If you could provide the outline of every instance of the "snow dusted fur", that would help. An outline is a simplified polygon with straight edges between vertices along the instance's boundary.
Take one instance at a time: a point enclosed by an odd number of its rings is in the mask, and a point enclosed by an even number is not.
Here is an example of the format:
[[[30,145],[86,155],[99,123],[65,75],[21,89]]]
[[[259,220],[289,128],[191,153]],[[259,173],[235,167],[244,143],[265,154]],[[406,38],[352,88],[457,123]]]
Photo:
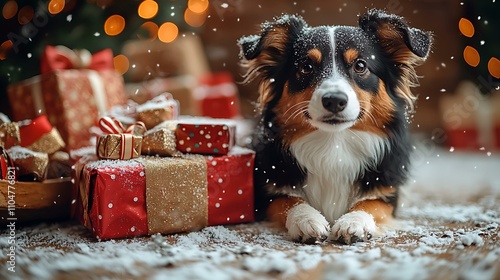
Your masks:
[[[409,88],[418,84],[414,66],[423,62],[429,53],[431,38],[429,33],[409,27],[403,18],[376,10],[371,10],[359,18],[359,27],[337,26],[309,27],[300,16],[285,15],[263,24],[261,34],[240,38],[241,63],[247,70],[245,77],[247,82],[255,79],[259,81],[259,100],[260,124],[254,136],[252,144],[257,153],[255,165],[256,210],[259,217],[265,216],[287,228],[291,239],[306,242],[328,239],[348,243],[367,240],[380,233],[381,227],[389,223],[397,207],[399,188],[407,179],[411,146],[407,126],[407,109],[412,110],[415,99]]]

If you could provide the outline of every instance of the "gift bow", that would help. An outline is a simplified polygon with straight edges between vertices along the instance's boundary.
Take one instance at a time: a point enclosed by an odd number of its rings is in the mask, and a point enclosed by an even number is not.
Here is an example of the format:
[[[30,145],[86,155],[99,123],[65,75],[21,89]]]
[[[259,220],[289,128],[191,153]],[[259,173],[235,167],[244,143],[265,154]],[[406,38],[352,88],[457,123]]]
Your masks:
[[[105,49],[96,53],[93,56],[87,49],[77,50],[73,50],[59,44],[58,46],[47,46],[43,54],[41,62],[41,73],[47,73],[55,70],[72,69],[84,69],[99,70],[114,69],[113,60],[113,54],[111,49]]]
[[[146,127],[144,123],[139,121],[131,125],[125,129],[120,121],[112,117],[102,117],[99,121],[99,126],[104,133],[111,134],[121,134],[120,159],[131,159],[133,156],[134,140],[133,135],[141,136],[147,131]]]

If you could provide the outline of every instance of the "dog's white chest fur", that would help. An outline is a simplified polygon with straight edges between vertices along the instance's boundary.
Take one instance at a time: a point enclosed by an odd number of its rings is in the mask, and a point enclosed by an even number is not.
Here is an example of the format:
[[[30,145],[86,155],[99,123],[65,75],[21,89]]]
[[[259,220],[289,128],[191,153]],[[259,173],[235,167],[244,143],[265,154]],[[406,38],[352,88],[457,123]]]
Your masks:
[[[347,211],[354,203],[357,189],[356,182],[360,175],[367,166],[374,165],[378,162],[386,147],[385,140],[379,136],[366,132],[347,130],[336,132],[329,132],[317,130],[300,138],[291,145],[291,151],[301,166],[307,169],[307,179],[303,187],[304,199],[313,207],[321,212],[331,224]]]

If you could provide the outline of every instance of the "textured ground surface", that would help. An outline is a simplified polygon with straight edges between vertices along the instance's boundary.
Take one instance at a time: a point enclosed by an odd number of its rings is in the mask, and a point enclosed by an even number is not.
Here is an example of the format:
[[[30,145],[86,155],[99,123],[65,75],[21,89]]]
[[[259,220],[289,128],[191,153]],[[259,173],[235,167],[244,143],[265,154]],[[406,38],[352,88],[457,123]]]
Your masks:
[[[4,231],[0,239],[2,266],[0,278],[15,279],[129,279],[135,278],[158,279],[366,279],[500,279],[500,175],[500,158],[496,153],[489,154],[485,151],[468,154],[432,149],[417,153],[414,178],[408,187],[400,211],[401,220],[399,229],[389,231],[386,236],[371,241],[350,246],[325,243],[313,245],[298,244],[288,241],[286,235],[264,223],[258,223],[225,227],[210,227],[198,232],[180,235],[159,236],[122,240],[96,242],[84,228],[74,223],[44,224],[17,229],[16,272],[7,271],[8,238]]]

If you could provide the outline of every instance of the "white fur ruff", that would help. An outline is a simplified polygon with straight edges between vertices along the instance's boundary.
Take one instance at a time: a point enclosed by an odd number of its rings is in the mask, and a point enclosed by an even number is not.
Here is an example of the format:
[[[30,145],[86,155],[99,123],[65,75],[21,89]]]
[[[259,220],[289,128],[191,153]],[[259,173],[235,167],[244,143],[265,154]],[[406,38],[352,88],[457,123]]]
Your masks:
[[[359,131],[345,130],[338,132],[330,132],[317,130],[302,137],[291,144],[291,150],[300,165],[307,170],[307,179],[302,189],[303,198],[313,207],[322,213],[326,218],[332,224],[351,207],[357,202],[356,193],[358,186],[354,185],[366,167],[376,165],[387,146],[385,140],[381,137],[371,133]]]

